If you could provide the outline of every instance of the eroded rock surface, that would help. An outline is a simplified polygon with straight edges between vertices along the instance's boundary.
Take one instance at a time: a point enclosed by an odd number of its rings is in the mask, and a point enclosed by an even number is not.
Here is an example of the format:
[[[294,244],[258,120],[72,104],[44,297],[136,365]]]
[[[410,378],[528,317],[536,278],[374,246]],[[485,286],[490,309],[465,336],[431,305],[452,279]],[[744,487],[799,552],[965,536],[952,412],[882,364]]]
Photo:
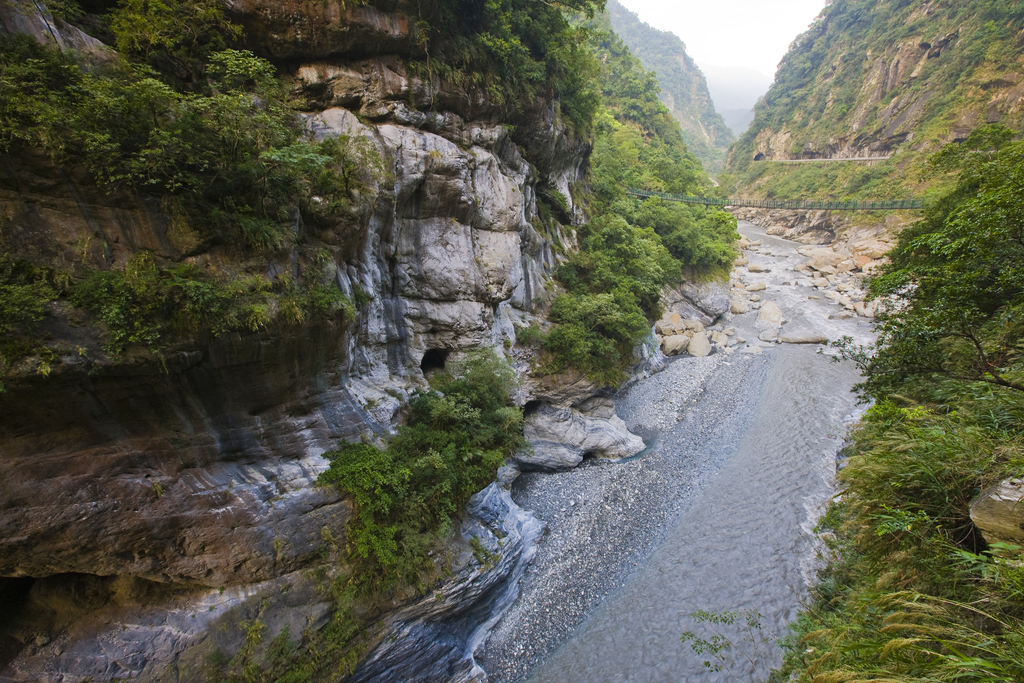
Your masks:
[[[643,440],[629,432],[625,424],[612,410],[607,416],[595,417],[588,416],[570,407],[562,406],[542,405],[525,420],[524,433],[531,449],[516,456],[517,463],[524,469],[555,470],[570,469],[581,463],[586,456],[615,459],[633,456],[644,448]]]
[[[199,663],[215,646],[230,654],[242,646],[240,623],[259,614],[269,643],[287,624],[293,637],[322,626],[329,607],[306,574],[334,544],[342,545],[351,506],[336,493],[313,485],[328,463],[320,456],[343,439],[376,439],[392,430],[411,391],[425,385],[424,372],[471,348],[512,348],[516,330],[542,313],[551,294],[546,284],[557,262],[553,241],[572,246],[571,224],[581,216],[571,190],[586,164],[588,145],[567,134],[552,102],[539,99],[510,125],[481,92],[416,76],[405,65],[421,51],[415,28],[401,12],[341,3],[270,3],[263,0],[231,0],[227,10],[245,29],[246,47],[275,61],[299,94],[314,106],[306,123],[318,137],[347,135],[375,150],[386,171],[357,205],[329,224],[292,227],[332,254],[321,275],[362,305],[354,319],[232,337],[172,350],[163,361],[85,362],[72,355],[49,377],[28,373],[8,381],[0,399],[0,529],[0,574],[33,606],[32,590],[44,597],[83,584],[97,600],[73,619],[15,625],[0,633],[0,674],[16,681],[131,678],[174,681],[197,680]],[[28,155],[6,165],[0,181],[5,236],[30,260],[119,269],[136,254],[149,251],[160,265],[185,262],[220,273],[239,272],[228,249],[210,247],[148,197],[104,194],[86,176],[64,173],[45,158]],[[623,458],[644,446],[620,424],[602,388],[582,378],[527,378],[519,401],[540,404],[537,414],[569,415],[547,441],[573,451]],[[500,544],[480,528],[479,537],[496,557],[460,578],[468,583],[443,598],[441,610],[401,615],[435,629],[470,612],[525,554],[525,545]],[[537,189],[564,198],[561,221],[538,233]],[[99,355],[99,339],[57,315],[50,332]],[[266,272],[306,276],[294,249],[275,256]],[[5,26],[40,37],[57,22],[32,8],[35,19]],[[146,588],[146,599],[126,598],[116,582],[164,584],[171,592]],[[436,640],[462,658],[467,642],[461,637]],[[657,349],[642,349],[645,369],[665,361]],[[518,348],[510,352],[515,366],[528,375],[529,359]],[[61,36],[93,45],[69,28]]]

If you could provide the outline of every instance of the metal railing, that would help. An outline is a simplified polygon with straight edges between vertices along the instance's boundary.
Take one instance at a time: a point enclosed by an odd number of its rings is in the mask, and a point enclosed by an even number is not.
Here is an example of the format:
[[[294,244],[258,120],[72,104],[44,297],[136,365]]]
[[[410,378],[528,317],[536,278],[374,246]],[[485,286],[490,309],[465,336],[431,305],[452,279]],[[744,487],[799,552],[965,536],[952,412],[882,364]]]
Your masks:
[[[814,200],[781,200],[730,198],[726,199],[673,194],[643,190],[627,189],[626,194],[644,198],[653,197],[676,202],[726,207],[737,207],[779,209],[826,210],[849,211],[913,210],[923,208],[923,202],[918,200],[862,201],[846,202]]]

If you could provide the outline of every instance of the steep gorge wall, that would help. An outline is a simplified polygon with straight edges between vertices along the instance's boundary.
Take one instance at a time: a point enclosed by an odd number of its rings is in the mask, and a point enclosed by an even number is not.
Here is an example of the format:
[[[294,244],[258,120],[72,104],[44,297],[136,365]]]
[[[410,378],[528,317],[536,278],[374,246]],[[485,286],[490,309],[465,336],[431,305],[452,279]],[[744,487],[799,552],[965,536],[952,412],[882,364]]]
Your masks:
[[[774,84],[756,108],[756,120],[730,151],[727,166],[731,196],[793,200],[817,198],[839,201],[920,199],[945,180],[928,171],[927,158],[946,144],[964,139],[979,126],[998,123],[1020,131],[1024,125],[1024,14],[1017,5],[976,0],[965,2],[934,0],[907,3],[894,0],[837,0],[824,8],[806,33],[798,37],[781,63]],[[754,221],[776,234],[812,244],[834,244],[840,252],[864,258],[890,247],[900,227],[917,219],[918,213],[905,210],[889,216],[833,212],[748,209],[736,211],[736,216]],[[845,161],[865,157],[885,159],[871,162]],[[797,164],[772,163],[789,160],[806,160]]]
[[[54,309],[46,330],[71,349],[47,377],[23,367],[0,394],[0,528],[0,571],[12,610],[1,636],[2,675],[16,681],[102,679],[201,680],[207,655],[237,652],[245,642],[245,625],[259,618],[271,639],[287,625],[293,638],[325,624],[331,600],[310,568],[333,575],[324,558],[338,559],[351,504],[313,482],[328,464],[320,455],[342,439],[374,438],[389,432],[412,389],[425,386],[422,363],[443,363],[448,354],[483,346],[505,349],[515,344],[515,329],[544,308],[559,245],[572,244],[572,229],[539,219],[538,192],[562,195],[561,219],[569,225],[581,215],[570,189],[585,169],[589,147],[565,133],[552,102],[539,100],[510,126],[482,94],[410,72],[408,63],[420,54],[414,25],[398,3],[389,10],[339,3],[229,3],[231,16],[245,28],[245,46],[275,61],[286,80],[310,103],[307,122],[317,136],[348,135],[377,149],[385,170],[358,206],[328,226],[293,224],[297,248],[267,257],[264,272],[330,280],[345,294],[365,298],[354,321],[340,320],[226,337],[170,351],[162,362],[130,357],[116,363],[104,357],[96,330],[75,311]],[[187,225],[151,197],[107,195],[81,174],[24,150],[3,160],[0,182],[4,250],[33,262],[104,269],[121,267],[132,255],[148,251],[161,263],[191,263],[209,272],[232,274],[243,266],[231,248],[201,244]],[[524,524],[520,515],[499,500],[476,506],[485,521],[466,521],[503,559],[490,571],[464,546],[455,548],[454,574],[434,606],[417,616],[436,622],[463,612],[511,571],[524,549],[523,543],[497,544]],[[556,404],[576,413],[589,410],[600,388],[587,381],[529,380],[520,399]],[[40,39],[79,33],[41,14],[29,22]],[[441,642],[436,666],[462,660],[465,633]],[[529,373],[530,357],[517,348],[510,352],[519,371]],[[305,249],[327,249],[332,258],[314,267]],[[608,421],[608,400],[599,396],[596,419]]]
[[[731,169],[744,168],[753,160],[878,157],[909,150],[935,151],[940,145],[966,136],[978,125],[997,122],[1019,129],[1024,113],[1024,89],[1019,60],[1024,41],[1024,19],[1016,9],[984,1],[900,3],[888,0],[841,0],[826,7],[807,32],[798,37],[782,62],[774,84],[758,107],[755,121],[734,147],[729,164]]]

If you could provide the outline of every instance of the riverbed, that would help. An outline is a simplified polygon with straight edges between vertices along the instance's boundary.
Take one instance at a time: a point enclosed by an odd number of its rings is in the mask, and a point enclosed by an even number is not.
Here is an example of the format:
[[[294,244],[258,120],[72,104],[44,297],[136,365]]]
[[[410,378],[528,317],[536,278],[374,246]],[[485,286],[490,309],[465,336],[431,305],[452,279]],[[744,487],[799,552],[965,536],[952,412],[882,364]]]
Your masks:
[[[631,430],[645,438],[648,448],[633,460],[613,464],[590,462],[572,472],[521,475],[512,491],[517,503],[548,523],[548,531],[522,581],[520,598],[497,624],[477,658],[493,683],[537,683],[761,680],[782,658],[770,635],[783,635],[816,573],[813,528],[832,492],[836,458],[848,425],[856,417],[856,397],[849,391],[859,376],[849,363],[834,363],[820,346],[775,344],[758,341],[757,310],[727,320],[743,341],[734,353],[673,359],[665,370],[632,386],[617,398],[617,409]],[[762,244],[745,255],[769,272],[735,272],[746,282],[765,282],[760,299],[778,304],[788,321],[783,329],[814,331],[833,339],[847,334],[863,344],[871,339],[870,322],[847,314],[812,285],[806,273],[793,269],[806,260],[796,252],[801,245],[767,235],[753,224],[740,223],[740,233]],[[751,644],[733,629],[724,631],[735,643],[731,659],[720,672],[710,671],[680,636],[689,629],[706,638],[714,634],[688,617],[696,610],[748,610],[760,612],[763,628]]]

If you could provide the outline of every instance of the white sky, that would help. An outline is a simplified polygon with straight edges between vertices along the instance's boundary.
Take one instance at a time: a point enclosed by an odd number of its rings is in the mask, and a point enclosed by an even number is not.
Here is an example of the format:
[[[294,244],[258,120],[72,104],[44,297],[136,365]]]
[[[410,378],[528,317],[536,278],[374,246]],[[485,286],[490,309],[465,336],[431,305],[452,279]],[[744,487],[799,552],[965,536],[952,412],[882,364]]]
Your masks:
[[[618,0],[654,28],[676,34],[687,45],[687,53],[700,65],[748,67],[773,77],[777,65],[794,39],[805,30],[825,5],[825,0]]]

